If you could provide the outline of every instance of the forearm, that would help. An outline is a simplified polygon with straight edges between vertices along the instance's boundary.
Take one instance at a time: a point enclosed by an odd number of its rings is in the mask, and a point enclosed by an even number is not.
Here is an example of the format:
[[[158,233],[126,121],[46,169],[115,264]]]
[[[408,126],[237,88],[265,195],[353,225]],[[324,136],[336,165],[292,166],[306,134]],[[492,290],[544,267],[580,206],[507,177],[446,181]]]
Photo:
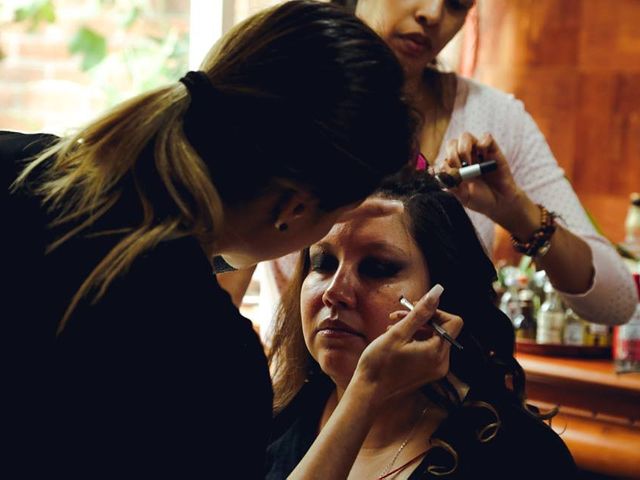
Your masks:
[[[372,423],[375,413],[372,403],[373,391],[363,382],[358,382],[354,377],[330,418],[300,463],[288,478],[293,480],[302,479],[306,480],[313,479],[323,480],[328,478],[336,480],[347,478],[363,442],[367,435]]]
[[[558,226],[551,240],[551,246],[547,253],[541,258],[536,260],[537,266],[546,272],[553,287],[557,290],[572,294],[579,294],[587,292],[593,283],[594,271],[591,249],[586,242],[561,226]]]
[[[570,294],[580,294],[586,292],[593,283],[594,272],[593,259],[591,249],[585,241],[562,226],[558,224],[556,230],[552,236],[549,250],[540,258],[536,259],[536,265],[545,271],[555,289]],[[541,218],[539,207],[523,193],[513,205],[513,209],[499,222],[514,236],[520,240],[527,240],[540,225]]]

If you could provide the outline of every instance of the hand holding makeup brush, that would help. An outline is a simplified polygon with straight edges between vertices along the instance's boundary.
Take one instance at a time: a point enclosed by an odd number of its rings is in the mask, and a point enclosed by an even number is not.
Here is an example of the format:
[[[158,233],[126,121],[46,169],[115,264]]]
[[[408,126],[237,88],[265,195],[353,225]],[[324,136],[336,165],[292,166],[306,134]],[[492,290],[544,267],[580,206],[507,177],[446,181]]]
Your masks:
[[[437,310],[439,299],[443,289],[440,285],[436,285],[414,305],[414,309],[404,315],[383,334],[370,343],[361,355],[349,388],[363,389],[375,405],[382,405],[392,397],[414,391],[421,386],[442,378],[449,372],[449,361],[451,344],[438,335],[434,335],[422,340],[417,339],[416,335],[430,319],[436,316],[440,327],[452,338],[457,338],[462,328],[463,320],[458,316]]]

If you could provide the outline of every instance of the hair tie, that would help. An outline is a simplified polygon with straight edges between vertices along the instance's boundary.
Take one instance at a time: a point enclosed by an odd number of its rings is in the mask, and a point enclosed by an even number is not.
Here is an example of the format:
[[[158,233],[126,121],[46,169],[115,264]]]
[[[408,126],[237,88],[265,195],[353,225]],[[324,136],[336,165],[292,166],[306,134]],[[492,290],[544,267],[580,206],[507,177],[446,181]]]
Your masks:
[[[178,80],[185,85],[192,99],[192,103],[195,100],[201,101],[208,97],[211,98],[213,94],[217,93],[217,89],[213,85],[206,74],[202,71],[189,71],[186,75]]]
[[[186,136],[192,146],[203,159],[213,158],[210,150],[214,148],[211,138],[211,124],[213,112],[219,109],[220,92],[213,84],[204,71],[190,71],[178,81],[183,83],[188,90],[191,101],[184,116],[183,127]]]

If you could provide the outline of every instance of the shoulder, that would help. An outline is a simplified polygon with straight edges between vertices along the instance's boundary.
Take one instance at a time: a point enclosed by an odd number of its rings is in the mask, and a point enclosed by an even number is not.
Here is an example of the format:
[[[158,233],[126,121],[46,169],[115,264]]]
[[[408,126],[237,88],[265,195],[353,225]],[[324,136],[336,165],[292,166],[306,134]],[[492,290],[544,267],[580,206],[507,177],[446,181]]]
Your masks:
[[[46,148],[50,146],[58,140],[58,137],[48,134],[27,134],[16,132],[0,130],[0,162],[2,170],[3,180],[7,187],[13,182],[25,165],[25,161],[36,156]]]
[[[467,78],[457,76],[458,86],[457,96],[452,117],[455,132],[468,131],[478,136],[490,131],[509,160],[516,154],[526,132],[535,124],[530,114],[526,110],[523,102],[511,94]]]
[[[210,356],[222,349],[230,350],[236,339],[243,339],[252,334],[250,322],[242,317],[224,290],[219,287],[204,253],[195,239],[188,237],[162,242],[136,258],[127,270],[112,281],[102,297],[97,301],[83,300],[70,319],[61,339],[74,344],[84,343],[98,347],[113,342],[123,348],[163,349],[170,345],[173,350],[165,352],[165,356],[173,355],[180,350],[187,356],[208,352]],[[109,252],[122,237],[97,236],[92,238],[79,238],[62,247],[59,254],[58,263],[72,257],[82,264],[89,264]],[[211,342],[215,338],[228,340],[212,349]]]
[[[494,395],[482,402],[492,407],[493,412],[478,402],[471,402],[453,411],[434,434],[434,438],[442,440],[452,448],[456,455],[456,474],[451,478],[469,478],[473,476],[480,478],[518,478],[524,480],[537,480],[551,474],[555,477],[569,480],[575,478],[576,470],[575,463],[567,447],[555,431],[542,421],[525,412],[510,396]],[[435,448],[430,451],[416,471],[415,478],[428,478],[427,471],[430,465],[451,465],[451,454],[440,448]],[[478,436],[485,427],[490,427],[497,422],[499,427],[495,430],[490,428],[487,433],[495,431],[494,437],[482,442]],[[480,397],[474,396],[477,401]]]
[[[316,438],[318,424],[332,386],[323,381],[306,383],[287,407],[275,417],[273,426],[271,439],[267,453],[267,480],[285,479],[302,459]]]
[[[461,76],[457,76],[458,88],[457,90],[456,113],[471,120],[476,119],[479,121],[486,123],[498,122],[503,124],[507,122],[517,121],[526,117],[526,112],[523,102],[512,94]]]
[[[552,472],[562,478],[573,478],[576,472],[575,462],[568,448],[556,431],[548,424],[528,414],[514,405],[501,410],[502,422],[502,443],[509,446],[514,466],[532,463],[531,469],[541,475],[548,474]],[[536,459],[540,461],[532,461]]]
[[[17,132],[0,130],[0,155],[3,159],[7,157],[27,158],[31,156],[36,155],[43,149],[55,142],[59,138],[54,135],[41,133],[29,134]]]
[[[48,134],[28,134],[16,132],[0,130],[0,161],[5,169],[10,165],[19,163],[19,162],[36,156],[46,148],[58,141],[58,137]]]
[[[521,107],[523,102],[511,93],[505,92],[494,87],[478,82],[478,81],[457,75],[458,89],[459,94],[463,95],[463,99],[468,103],[480,103],[496,107],[508,108]]]

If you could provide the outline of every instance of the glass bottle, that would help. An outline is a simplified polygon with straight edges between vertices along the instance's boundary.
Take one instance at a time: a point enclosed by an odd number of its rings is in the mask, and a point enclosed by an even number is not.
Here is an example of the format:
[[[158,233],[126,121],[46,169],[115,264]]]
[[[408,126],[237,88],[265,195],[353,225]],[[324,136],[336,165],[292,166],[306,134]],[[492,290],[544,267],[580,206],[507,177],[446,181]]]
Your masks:
[[[529,280],[526,275],[522,274],[517,277],[519,314],[514,317],[513,322],[516,332],[516,338],[521,339],[535,341],[536,337],[536,314],[537,296],[529,286]]]
[[[626,324],[614,327],[614,334],[613,353],[616,372],[621,373],[636,372],[640,372],[640,274],[635,273],[634,278],[638,293],[639,302],[636,307],[635,311],[631,318]]]
[[[572,309],[568,308],[565,312],[565,324],[563,332],[563,345],[583,346],[587,344],[587,322],[577,315]]]
[[[640,193],[635,192],[630,195],[630,202],[625,221],[625,241],[624,245],[626,249],[636,257],[636,259],[640,259]]]
[[[589,333],[592,338],[592,345],[598,347],[608,347],[612,345],[612,336],[611,327],[606,325],[592,323],[588,322],[588,329]]]
[[[565,310],[558,292],[552,287],[551,283],[547,280],[544,285],[545,299],[539,310],[537,318],[537,323],[536,342],[540,344],[562,344],[563,340],[563,333],[565,321]]]
[[[505,272],[504,282],[506,289],[501,298],[500,305],[500,309],[511,319],[512,323],[516,317],[520,315],[520,303],[518,297],[518,286],[516,273],[512,271]]]

